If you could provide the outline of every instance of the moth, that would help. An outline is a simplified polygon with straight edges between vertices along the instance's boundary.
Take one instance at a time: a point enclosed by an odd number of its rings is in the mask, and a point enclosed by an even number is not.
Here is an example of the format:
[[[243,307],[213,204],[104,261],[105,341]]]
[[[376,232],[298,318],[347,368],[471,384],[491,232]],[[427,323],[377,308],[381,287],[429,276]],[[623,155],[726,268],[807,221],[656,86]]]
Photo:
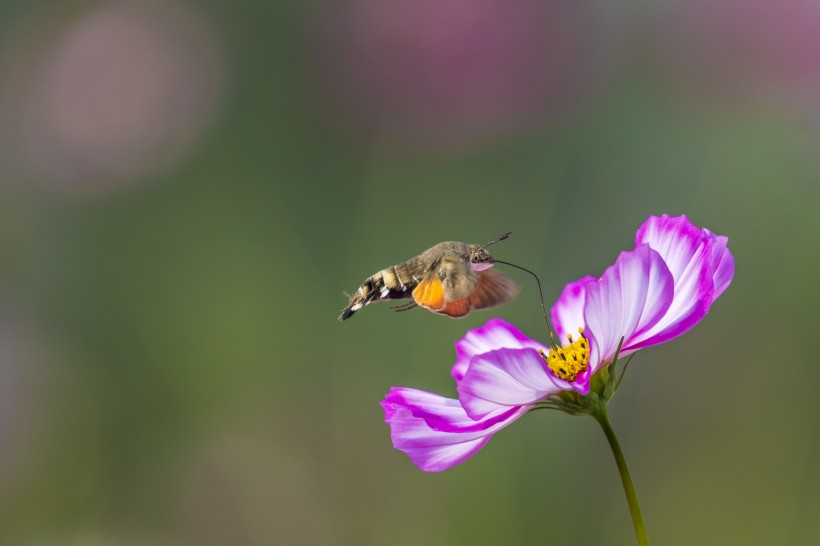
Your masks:
[[[440,243],[405,262],[385,268],[366,279],[351,297],[349,303],[339,316],[339,320],[346,320],[366,305],[377,301],[413,298],[410,302],[394,307],[398,311],[405,311],[420,306],[438,314],[456,318],[465,317],[473,308],[481,309],[499,306],[514,298],[520,289],[514,281],[492,268],[496,260],[487,252],[486,247],[507,238],[511,231],[484,245],[449,241]]]

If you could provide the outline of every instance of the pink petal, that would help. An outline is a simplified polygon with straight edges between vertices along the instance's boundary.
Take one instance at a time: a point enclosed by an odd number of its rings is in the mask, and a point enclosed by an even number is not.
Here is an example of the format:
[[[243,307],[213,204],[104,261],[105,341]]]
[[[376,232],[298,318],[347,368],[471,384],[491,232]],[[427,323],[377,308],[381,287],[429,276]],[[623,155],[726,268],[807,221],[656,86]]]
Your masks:
[[[531,405],[559,391],[573,389],[573,385],[554,376],[539,353],[534,348],[524,349],[502,349],[475,356],[471,361],[468,371],[458,386],[459,400],[469,417],[473,419],[482,419],[492,413],[511,406]]]
[[[529,410],[529,406],[507,408],[489,415],[484,420],[476,421],[469,418],[457,400],[449,399],[428,392],[404,388],[392,388],[382,403],[385,413],[385,421],[389,424],[394,447],[405,452],[416,466],[425,471],[442,471],[459,464],[481,449],[497,431],[509,425]]]
[[[735,269],[735,264],[733,256],[727,247],[728,238],[724,236],[718,236],[704,228],[704,233],[713,240],[711,247],[712,248],[711,267],[713,274],[714,289],[713,298],[713,302],[727,289],[733,278]]]
[[[703,242],[704,238],[702,230],[691,223],[685,216],[673,217],[666,215],[658,217],[654,216],[647,219],[637,232],[635,246],[636,248],[643,244],[647,244],[653,249],[660,254],[676,281],[689,266],[691,259]]]
[[[394,442],[394,447],[405,452],[413,463],[420,469],[427,472],[440,472],[460,464],[478,452],[490,440],[491,435],[485,437],[461,443],[414,447],[401,447]]]
[[[664,317],[672,302],[674,294],[674,279],[659,254],[644,244],[632,251],[622,252],[614,265],[608,268],[598,282],[587,285],[584,315],[587,328],[586,334],[590,341],[590,372],[594,371],[613,358],[621,337],[625,339],[621,354],[626,354],[633,346],[634,340],[638,340]]]
[[[451,374],[458,384],[467,372],[471,358],[476,355],[503,348],[524,348],[547,349],[537,341],[529,338],[520,332],[515,326],[497,318],[492,318],[481,328],[470,330],[455,344],[457,359],[451,370]]]
[[[685,216],[670,218],[667,214],[660,217],[650,217],[638,231],[636,237],[636,244],[647,244],[661,255],[674,279],[674,298],[666,315],[648,332],[644,333],[642,339],[633,340],[633,348],[645,347],[665,342],[686,332],[705,316],[714,298],[713,261],[719,260],[723,253],[713,253],[713,246],[716,242],[714,237],[693,225]]]
[[[562,344],[566,342],[567,334],[571,334],[577,338],[579,327],[585,327],[583,312],[585,301],[585,292],[587,284],[598,281],[595,277],[587,276],[574,282],[567,284],[556,302],[551,309],[551,315],[552,325]]]

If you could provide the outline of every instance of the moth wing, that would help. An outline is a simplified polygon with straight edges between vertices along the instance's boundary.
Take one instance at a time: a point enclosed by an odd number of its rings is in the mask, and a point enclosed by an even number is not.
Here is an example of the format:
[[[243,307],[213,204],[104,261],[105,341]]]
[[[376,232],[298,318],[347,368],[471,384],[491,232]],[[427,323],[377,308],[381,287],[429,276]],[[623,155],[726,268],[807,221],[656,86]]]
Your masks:
[[[467,315],[471,308],[470,298],[468,297],[457,300],[447,302],[443,307],[436,312],[436,313],[449,316],[453,318],[459,318]]]
[[[413,290],[412,293],[413,300],[420,306],[436,311],[442,308],[445,304],[445,300],[444,289],[441,281],[435,271],[431,271]]]
[[[438,275],[441,280],[443,291],[445,301],[449,303],[467,298],[476,290],[479,285],[480,280],[476,272],[472,270],[468,263],[458,256],[446,256],[442,258],[438,268]]]
[[[514,298],[519,293],[519,287],[514,281],[502,273],[492,269],[487,269],[478,273],[479,282],[478,286],[469,298],[471,305],[477,309],[481,309],[500,306]]]

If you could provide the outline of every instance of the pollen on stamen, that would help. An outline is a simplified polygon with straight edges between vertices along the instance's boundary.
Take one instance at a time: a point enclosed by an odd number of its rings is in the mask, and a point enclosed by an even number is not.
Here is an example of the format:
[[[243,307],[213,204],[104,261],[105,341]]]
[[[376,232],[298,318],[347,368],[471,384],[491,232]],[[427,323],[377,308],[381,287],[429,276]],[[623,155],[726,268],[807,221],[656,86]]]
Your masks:
[[[567,335],[569,343],[563,347],[551,348],[547,354],[543,351],[539,351],[541,355],[545,360],[548,366],[557,377],[568,381],[572,381],[576,378],[578,374],[586,370],[588,366],[588,354],[587,350],[586,339],[583,333],[583,328],[579,328],[580,337],[577,341],[573,341],[572,334]],[[571,356],[568,360],[567,356]]]

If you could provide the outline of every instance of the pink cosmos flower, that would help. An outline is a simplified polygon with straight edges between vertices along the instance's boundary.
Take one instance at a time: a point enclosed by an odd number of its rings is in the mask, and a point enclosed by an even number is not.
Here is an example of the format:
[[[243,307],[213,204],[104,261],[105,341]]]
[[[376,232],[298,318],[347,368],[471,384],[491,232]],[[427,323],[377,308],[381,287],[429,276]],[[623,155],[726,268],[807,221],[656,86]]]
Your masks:
[[[685,216],[650,217],[637,232],[635,249],[623,252],[600,278],[586,277],[567,285],[552,309],[552,321],[557,334],[568,342],[562,347],[549,347],[525,336],[511,324],[493,318],[483,327],[470,331],[456,343],[457,360],[451,371],[457,385],[458,400],[415,389],[393,387],[382,403],[395,448],[404,451],[419,468],[426,471],[442,471],[459,464],[480,450],[496,432],[507,426],[538,405],[556,403],[553,407],[585,413],[585,401],[611,396],[611,391],[591,389],[591,381],[598,371],[605,371],[615,358],[673,339],[689,330],[706,315],[712,303],[725,291],[734,276],[734,259],[727,247],[727,238],[693,225]]]

